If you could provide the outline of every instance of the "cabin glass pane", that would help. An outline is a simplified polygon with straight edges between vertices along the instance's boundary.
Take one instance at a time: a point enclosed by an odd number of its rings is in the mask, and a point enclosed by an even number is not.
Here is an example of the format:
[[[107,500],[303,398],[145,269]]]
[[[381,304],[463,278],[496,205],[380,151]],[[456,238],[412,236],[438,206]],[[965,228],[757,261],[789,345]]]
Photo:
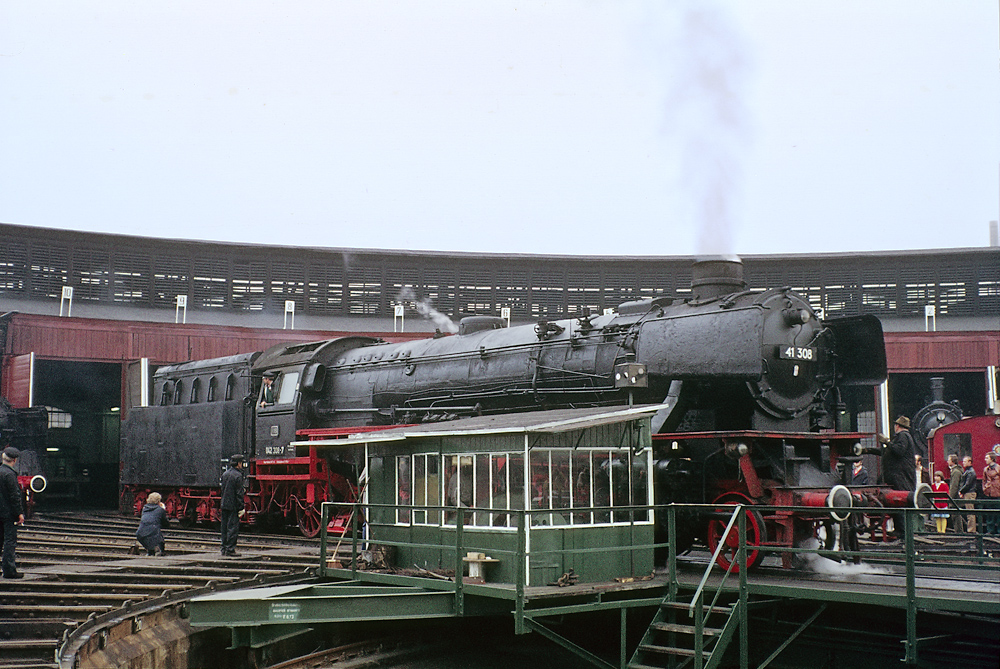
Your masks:
[[[277,404],[290,404],[294,402],[299,380],[299,372],[288,372],[280,375],[276,382],[278,386],[277,399]]]
[[[412,503],[411,488],[412,483],[411,478],[410,456],[397,456],[396,461],[396,503],[397,507],[396,514],[396,520],[397,524],[410,524],[410,509],[403,507],[408,507]]]

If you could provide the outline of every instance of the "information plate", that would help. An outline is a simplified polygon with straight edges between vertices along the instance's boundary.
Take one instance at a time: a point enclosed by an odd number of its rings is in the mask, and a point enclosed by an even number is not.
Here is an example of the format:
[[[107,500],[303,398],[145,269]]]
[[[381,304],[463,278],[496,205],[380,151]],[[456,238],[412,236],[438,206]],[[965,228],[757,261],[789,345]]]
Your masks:
[[[817,350],[812,347],[778,346],[778,358],[783,359],[805,361],[813,361],[817,359]]]
[[[272,602],[270,608],[270,621],[294,621],[298,620],[301,607],[299,603],[283,602]]]

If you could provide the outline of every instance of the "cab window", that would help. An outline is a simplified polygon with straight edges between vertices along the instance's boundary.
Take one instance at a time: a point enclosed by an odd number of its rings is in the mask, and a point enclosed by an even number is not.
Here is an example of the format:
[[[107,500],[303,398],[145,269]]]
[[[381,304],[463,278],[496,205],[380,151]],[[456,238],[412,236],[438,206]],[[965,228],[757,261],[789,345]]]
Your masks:
[[[272,385],[274,401],[274,405],[282,405],[294,403],[299,381],[300,374],[298,371],[278,373],[275,377]],[[270,406],[270,404],[265,402],[265,387],[262,385],[259,397],[259,402],[261,406]]]
[[[299,379],[299,371],[280,374],[275,381],[275,386],[277,387],[276,398],[276,404],[289,404],[294,403]]]

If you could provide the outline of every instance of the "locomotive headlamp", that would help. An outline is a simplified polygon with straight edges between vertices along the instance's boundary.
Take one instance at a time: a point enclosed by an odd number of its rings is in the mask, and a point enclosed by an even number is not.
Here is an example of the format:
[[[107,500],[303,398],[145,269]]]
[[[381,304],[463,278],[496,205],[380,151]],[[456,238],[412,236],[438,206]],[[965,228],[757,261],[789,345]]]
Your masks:
[[[748,454],[750,449],[746,443],[740,442],[731,442],[727,441],[724,445],[726,456],[739,458]]]
[[[853,449],[854,456],[861,456],[863,453],[863,448],[862,443],[858,442],[854,444]]]
[[[46,489],[47,485],[47,481],[45,477],[41,475],[34,475],[30,480],[29,486],[32,491],[36,493],[41,493]]]

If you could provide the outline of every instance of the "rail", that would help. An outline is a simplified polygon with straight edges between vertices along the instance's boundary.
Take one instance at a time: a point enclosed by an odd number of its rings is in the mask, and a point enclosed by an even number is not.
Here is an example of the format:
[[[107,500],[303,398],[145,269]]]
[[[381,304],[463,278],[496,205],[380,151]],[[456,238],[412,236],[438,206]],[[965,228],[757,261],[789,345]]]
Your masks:
[[[731,633],[730,627],[735,620],[739,625],[741,644],[741,658],[748,658],[749,654],[746,616],[748,603],[746,551],[745,535],[746,529],[746,517],[743,504],[738,504],[732,513],[726,527],[695,591],[688,609],[688,616],[694,618],[694,669],[703,669],[704,653],[705,608],[703,593],[711,572],[727,542],[735,524],[739,538],[739,547],[736,560],[730,562],[715,591],[712,601],[707,608],[709,612],[714,611],[723,592],[726,582],[736,566],[740,575],[740,596],[730,616],[723,633],[713,649],[709,662],[709,666],[717,666],[725,649],[725,643],[721,639],[728,639],[727,632]]]

